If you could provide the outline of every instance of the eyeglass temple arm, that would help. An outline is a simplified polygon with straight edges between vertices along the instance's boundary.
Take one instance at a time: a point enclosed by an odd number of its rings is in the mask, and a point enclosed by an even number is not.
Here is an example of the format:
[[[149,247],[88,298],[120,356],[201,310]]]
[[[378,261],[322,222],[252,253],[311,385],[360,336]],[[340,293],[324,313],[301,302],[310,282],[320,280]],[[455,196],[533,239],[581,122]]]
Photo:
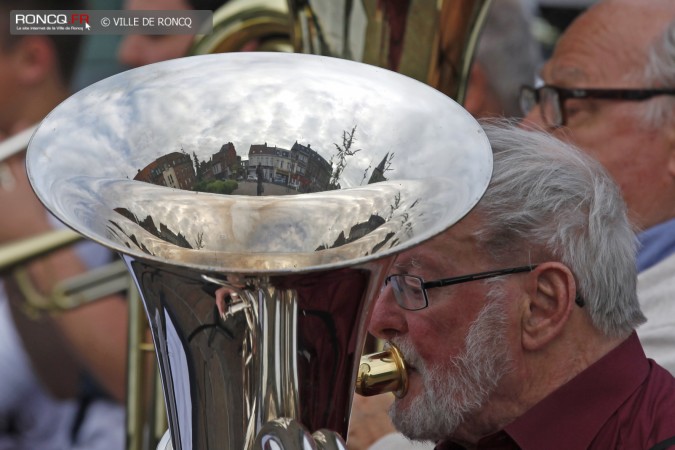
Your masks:
[[[507,269],[483,272],[475,274],[450,278],[449,279],[439,280],[431,282],[424,282],[421,286],[425,289],[446,286],[471,281],[489,278],[516,273],[527,272],[534,270],[538,265],[529,265],[527,266],[523,266]],[[575,298],[575,302],[579,307],[583,307],[585,305],[585,301],[581,295],[578,292]]]
[[[471,281],[495,277],[509,274],[533,271],[538,265],[529,265],[527,266],[522,266],[513,268],[498,270],[484,272],[463,276],[456,277],[430,282],[424,282],[422,286],[426,289],[435,287],[439,287]]]

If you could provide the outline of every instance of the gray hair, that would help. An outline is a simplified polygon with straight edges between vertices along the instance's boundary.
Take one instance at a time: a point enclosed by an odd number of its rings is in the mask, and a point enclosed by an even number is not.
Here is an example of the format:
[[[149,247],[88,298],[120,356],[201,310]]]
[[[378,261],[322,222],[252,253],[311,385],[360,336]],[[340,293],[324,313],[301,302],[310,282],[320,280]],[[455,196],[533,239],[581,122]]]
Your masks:
[[[675,20],[672,20],[659,39],[655,40],[649,50],[647,67],[645,69],[644,76],[648,86],[672,88],[675,88]],[[675,96],[665,96],[659,97],[648,103],[645,118],[648,124],[656,128],[669,125],[674,116],[673,112],[675,109]]]
[[[534,18],[534,4],[527,0],[498,0],[492,2],[482,30],[476,51],[476,60],[485,71],[490,84],[503,108],[503,115],[509,117],[518,117],[523,115],[519,103],[519,94],[520,86],[524,84],[533,84],[537,72],[542,62],[542,55],[540,46],[533,34],[532,29]]]
[[[504,122],[482,122],[492,146],[494,158],[494,172],[487,191],[475,209],[481,220],[482,228],[476,231],[479,246],[498,262],[511,264],[544,262],[547,258],[564,263],[574,273],[578,292],[584,299],[593,324],[608,336],[625,336],[645,321],[637,300],[636,289],[636,239],[626,216],[626,208],[618,188],[599,163],[575,148],[546,133],[522,130]]]

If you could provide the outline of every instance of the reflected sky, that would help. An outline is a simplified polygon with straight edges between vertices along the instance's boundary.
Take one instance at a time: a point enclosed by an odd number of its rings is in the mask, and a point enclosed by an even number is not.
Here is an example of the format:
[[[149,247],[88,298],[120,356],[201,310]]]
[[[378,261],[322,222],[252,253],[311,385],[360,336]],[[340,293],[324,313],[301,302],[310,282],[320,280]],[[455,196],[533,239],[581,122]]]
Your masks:
[[[116,207],[143,209],[128,194],[100,195],[101,181],[132,180],[139,171],[164,154],[181,150],[206,161],[226,143],[232,141],[239,155],[246,155],[251,144],[264,144],[290,149],[294,142],[310,146],[328,162],[336,152],[335,144],[342,145],[342,135],[356,126],[354,149],[362,149],[349,159],[339,181],[342,189],[363,185],[365,169],[376,166],[389,152],[396,154],[385,176],[390,180],[420,180],[438,178],[462,195],[453,195],[452,215],[440,213],[436,231],[459,219],[474,205],[486,187],[491,171],[491,153],[485,135],[475,120],[453,101],[428,86],[395,73],[359,63],[309,55],[269,53],[234,53],[184,58],[146,66],[105,79],[81,91],[61,104],[44,120],[30,143],[27,162],[31,182],[46,205],[60,218],[75,228],[89,227],[99,234],[104,220],[97,215]],[[203,213],[188,199],[182,207],[171,205],[171,188],[162,188],[162,201],[155,201],[154,219],[190,236]],[[201,224],[209,236],[219,234],[210,219]],[[412,240],[430,236],[427,230],[418,230]],[[285,205],[303,201],[304,193]],[[95,236],[105,244],[115,246],[104,237]],[[279,248],[271,246],[260,251],[276,252]],[[342,211],[331,209],[331,214],[348,213],[348,208]],[[188,198],[198,194],[186,191]],[[238,217],[227,217],[236,223]]]

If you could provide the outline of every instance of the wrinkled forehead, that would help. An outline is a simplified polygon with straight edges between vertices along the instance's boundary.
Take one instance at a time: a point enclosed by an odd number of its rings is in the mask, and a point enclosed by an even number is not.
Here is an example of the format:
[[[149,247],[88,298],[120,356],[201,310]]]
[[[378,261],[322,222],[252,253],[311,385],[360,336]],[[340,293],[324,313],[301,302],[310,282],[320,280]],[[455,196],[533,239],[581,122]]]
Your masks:
[[[667,25],[675,16],[675,11],[670,14],[666,13],[667,9],[656,7],[646,2],[606,1],[593,6],[570,25],[560,38],[551,58],[545,65],[542,71],[542,76],[547,83],[593,87],[615,87],[638,84],[642,81],[649,48],[660,36]]]

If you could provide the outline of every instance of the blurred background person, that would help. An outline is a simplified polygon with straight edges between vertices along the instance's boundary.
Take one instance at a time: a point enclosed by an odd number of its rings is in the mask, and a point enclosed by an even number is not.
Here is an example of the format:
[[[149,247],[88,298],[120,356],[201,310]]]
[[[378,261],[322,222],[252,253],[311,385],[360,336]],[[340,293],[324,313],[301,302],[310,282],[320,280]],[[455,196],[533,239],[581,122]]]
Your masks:
[[[123,37],[117,52],[118,61],[124,66],[131,68],[176,58],[186,56],[194,38],[194,35],[153,35],[131,34]],[[193,9],[188,0],[124,0],[124,10],[184,10]]]
[[[675,375],[675,210],[675,2],[671,0],[606,0],[598,3],[577,19],[561,37],[550,60],[545,65],[541,73],[543,86],[525,88],[522,93],[527,125],[546,129],[556,136],[577,146],[603,164],[620,187],[629,210],[629,217],[639,232],[638,272],[638,296],[643,312],[649,321],[638,329],[638,335],[647,355]],[[606,49],[619,47],[623,50],[617,54]]]
[[[189,50],[194,41],[194,35],[153,35],[131,34],[123,37],[117,52],[118,61],[124,66],[131,68],[181,57],[187,56]],[[215,11],[229,0],[124,0],[124,10],[208,10]]]
[[[475,118],[494,117],[518,117],[522,116],[519,100],[519,88],[524,84],[532,84],[543,62],[542,47],[534,35],[534,24],[537,19],[537,6],[532,0],[498,0],[492,2],[480,35],[468,82],[466,97],[463,105]]]
[[[110,260],[110,254],[95,244],[87,243],[42,255],[3,274],[3,288],[0,292],[0,311],[3,337],[0,349],[4,363],[1,374],[0,403],[1,449],[121,449],[124,445],[124,401],[126,373],[126,306],[122,296],[112,296],[81,307],[56,314],[27,314],[28,287],[43,296],[49,296],[55,284]],[[10,10],[83,10],[86,6],[80,1],[61,2],[50,0],[4,0],[0,6],[0,136],[7,138],[38,122],[68,96],[82,38],[75,35],[11,35],[9,31]],[[1,162],[0,204],[7,213],[0,218],[0,245],[39,235],[62,226],[47,213],[31,190],[25,169],[25,148],[19,150]],[[18,281],[18,269],[23,275],[22,282]]]

